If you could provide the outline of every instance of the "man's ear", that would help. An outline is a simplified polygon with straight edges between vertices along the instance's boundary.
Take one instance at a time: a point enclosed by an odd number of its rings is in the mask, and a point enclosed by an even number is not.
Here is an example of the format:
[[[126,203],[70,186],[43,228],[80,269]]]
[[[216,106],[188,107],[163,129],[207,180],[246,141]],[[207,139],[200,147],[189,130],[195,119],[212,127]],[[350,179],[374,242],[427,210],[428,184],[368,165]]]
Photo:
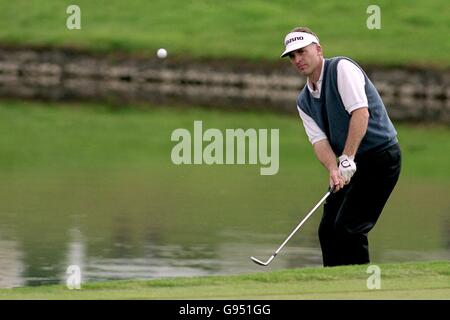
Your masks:
[[[323,55],[322,46],[321,48],[320,44],[316,44],[316,51],[319,55],[323,56]]]

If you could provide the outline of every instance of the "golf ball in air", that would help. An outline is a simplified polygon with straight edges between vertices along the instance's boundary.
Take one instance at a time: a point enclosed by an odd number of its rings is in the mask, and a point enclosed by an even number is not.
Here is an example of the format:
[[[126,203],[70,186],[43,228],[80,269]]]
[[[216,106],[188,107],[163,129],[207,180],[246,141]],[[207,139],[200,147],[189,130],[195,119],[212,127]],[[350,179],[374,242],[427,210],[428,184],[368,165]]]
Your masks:
[[[158,58],[162,59],[167,57],[167,50],[163,48],[161,48],[157,50],[157,54]]]

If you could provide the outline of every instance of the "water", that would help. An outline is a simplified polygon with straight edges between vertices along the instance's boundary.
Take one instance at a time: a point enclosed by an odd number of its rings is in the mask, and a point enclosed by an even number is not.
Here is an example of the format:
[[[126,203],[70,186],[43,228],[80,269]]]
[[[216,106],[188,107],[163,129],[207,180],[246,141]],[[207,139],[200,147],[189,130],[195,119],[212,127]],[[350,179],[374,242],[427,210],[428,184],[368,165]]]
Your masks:
[[[81,267],[83,281],[101,281],[115,279],[151,279],[167,277],[246,273],[289,268],[321,265],[321,254],[316,230],[320,220],[321,208],[298,232],[268,268],[261,268],[249,260],[250,255],[266,260],[326,191],[319,178],[302,178],[304,172],[287,169],[270,178],[260,176],[257,169],[245,167],[185,167],[162,167],[156,170],[84,170],[68,172],[30,171],[2,173],[0,179],[0,287],[65,283],[68,265],[77,265]],[[446,183],[419,181],[406,178],[401,180],[384,211],[378,224],[370,234],[371,257],[374,263],[450,259],[449,187]]]

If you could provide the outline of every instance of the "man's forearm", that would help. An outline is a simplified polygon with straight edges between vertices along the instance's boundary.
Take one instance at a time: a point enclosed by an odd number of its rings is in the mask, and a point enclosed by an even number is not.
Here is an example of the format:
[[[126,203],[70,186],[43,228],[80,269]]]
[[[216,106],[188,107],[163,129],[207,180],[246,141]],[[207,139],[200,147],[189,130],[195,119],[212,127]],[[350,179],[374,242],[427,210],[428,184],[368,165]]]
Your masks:
[[[336,192],[343,188],[345,184],[344,178],[340,175],[337,164],[336,156],[331,147],[328,140],[322,140],[315,143],[313,146],[316,156],[323,165],[329,172],[330,181],[329,179],[330,187],[334,187],[334,192]]]
[[[328,141],[329,140],[321,140],[314,144],[313,147],[317,158],[328,171],[335,170],[337,169],[337,165],[336,156],[331,147]]]
[[[367,131],[369,114],[367,108],[360,108],[354,111],[353,111],[351,116],[348,133],[343,153],[348,156],[353,158],[355,156],[361,142]]]

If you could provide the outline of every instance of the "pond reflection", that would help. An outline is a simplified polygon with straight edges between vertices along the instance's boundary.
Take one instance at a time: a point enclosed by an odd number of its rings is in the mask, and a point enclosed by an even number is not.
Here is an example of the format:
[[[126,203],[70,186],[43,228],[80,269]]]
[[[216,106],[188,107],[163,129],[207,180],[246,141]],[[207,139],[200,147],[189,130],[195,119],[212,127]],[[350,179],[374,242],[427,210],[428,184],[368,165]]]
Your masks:
[[[324,190],[318,182],[307,187],[291,173],[285,171],[267,181],[249,171],[241,170],[238,189],[226,168],[212,174],[206,170],[188,168],[176,173],[162,170],[158,172],[118,172],[16,175],[3,175],[1,185],[0,220],[0,287],[66,283],[66,269],[72,264],[81,268],[83,282],[119,279],[152,279],[168,277],[247,273],[298,267],[322,266],[321,253],[317,235],[317,227],[320,220],[321,210],[308,221],[268,268],[260,268],[250,261],[250,255],[266,259],[282,242]],[[371,257],[376,263],[422,260],[449,260],[449,215],[448,188],[446,184],[401,181],[375,229],[370,235]]]

